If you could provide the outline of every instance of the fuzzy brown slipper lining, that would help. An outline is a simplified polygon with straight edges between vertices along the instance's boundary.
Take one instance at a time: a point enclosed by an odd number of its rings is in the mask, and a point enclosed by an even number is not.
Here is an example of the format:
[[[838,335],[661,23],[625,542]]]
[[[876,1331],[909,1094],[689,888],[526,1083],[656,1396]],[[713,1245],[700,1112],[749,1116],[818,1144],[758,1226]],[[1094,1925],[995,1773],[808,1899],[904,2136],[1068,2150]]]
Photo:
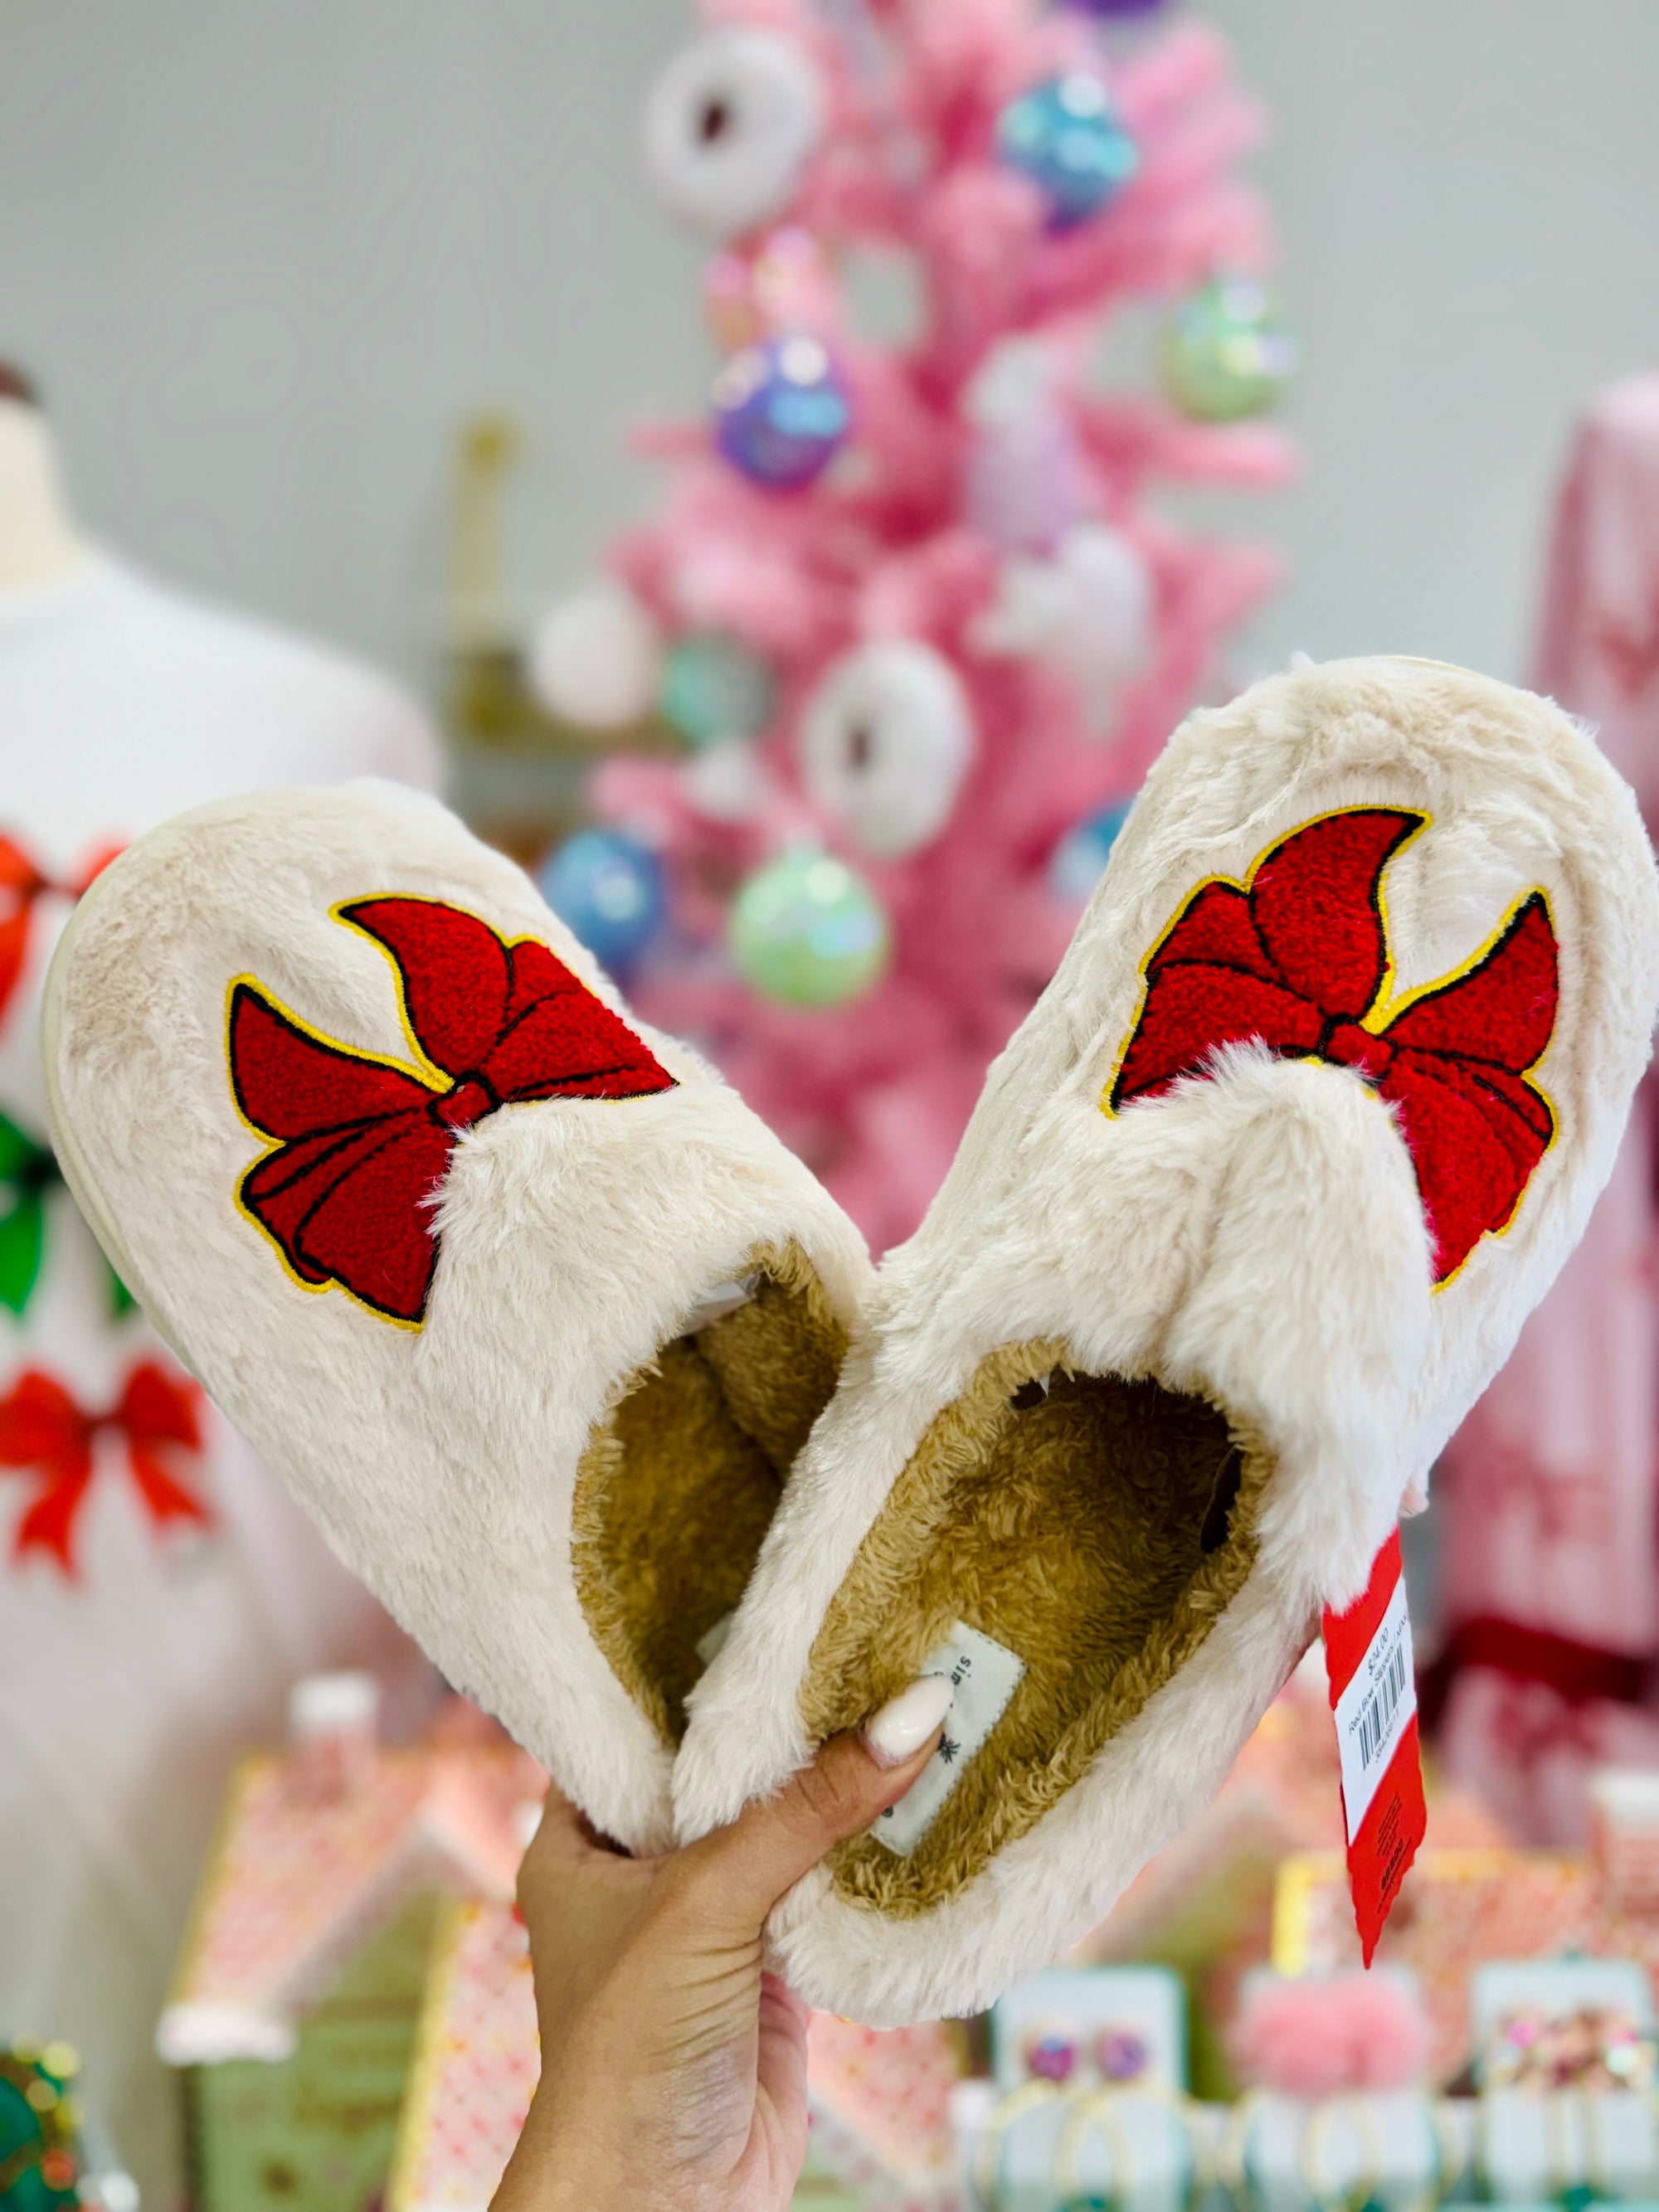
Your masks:
[[[984,1362],[969,1390],[936,1419],[866,1538],[815,1642],[801,1704],[807,1729],[817,1739],[852,1724],[905,1688],[962,1620],[1023,1659],[1025,1670],[1000,1718],[931,1826],[908,1856],[896,1856],[872,1834],[842,1846],[831,1863],[838,1890],[900,1917],[920,1912],[956,1893],[1006,1844],[1027,1831],[1085,1771],[1097,1752],[1191,1656],[1254,1563],[1255,1512],[1271,1469],[1206,1402],[1142,1382],[1071,1373],[1061,1345],[1012,1346]]]
[[[685,1726],[684,1698],[705,1667],[709,1637],[738,1606],[789,1468],[834,1389],[848,1341],[817,1274],[797,1244],[754,1253],[746,1273],[759,1276],[747,1304],[666,1346],[653,1364],[633,1379],[609,1421],[593,1437],[578,1468],[573,1509],[573,1561],[578,1596],[599,1650],[668,1744],[678,1743]]]

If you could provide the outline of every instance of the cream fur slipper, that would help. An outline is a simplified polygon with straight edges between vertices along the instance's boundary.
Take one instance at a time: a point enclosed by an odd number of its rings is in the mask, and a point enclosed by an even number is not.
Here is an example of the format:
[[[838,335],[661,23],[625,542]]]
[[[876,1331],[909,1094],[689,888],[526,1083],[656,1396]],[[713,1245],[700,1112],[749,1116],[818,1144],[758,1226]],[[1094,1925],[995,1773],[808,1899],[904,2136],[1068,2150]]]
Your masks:
[[[142,840],[100,877],[65,932],[48,981],[44,1045],[55,1139],[67,1178],[126,1283],[228,1414],[274,1462],[335,1548],[457,1684],[495,1712],[604,1831],[630,1847],[660,1847],[670,1837],[669,1777],[686,1693],[746,1581],[787,1470],[830,1394],[866,1291],[869,1263],[855,1230],[805,1170],[685,1046],[643,1026],[522,873],[428,799],[369,783],[245,798],[183,817]]]
[[[866,1339],[796,1467],[725,1649],[696,1690],[673,1786],[682,1836],[718,1826],[925,1671],[958,1685],[940,1752],[907,1800],[791,1892],[769,1929],[775,1963],[808,2002],[878,2025],[981,2008],[1098,1922],[1141,1863],[1203,1807],[1317,1628],[1322,1607],[1352,1602],[1401,1510],[1558,1270],[1610,1169],[1659,1000],[1659,892],[1633,799],[1586,736],[1549,703],[1449,666],[1381,659],[1302,669],[1187,722],[1152,772],[1058,975],[994,1069],[948,1179],[918,1234],[883,1265]]]

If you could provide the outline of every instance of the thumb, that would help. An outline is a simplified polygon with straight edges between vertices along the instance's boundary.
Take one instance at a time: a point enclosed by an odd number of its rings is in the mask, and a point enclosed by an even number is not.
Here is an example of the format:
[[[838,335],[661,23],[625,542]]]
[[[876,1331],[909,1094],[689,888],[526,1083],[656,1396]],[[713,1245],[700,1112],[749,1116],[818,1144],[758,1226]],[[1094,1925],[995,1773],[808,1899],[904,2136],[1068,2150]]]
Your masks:
[[[757,1935],[774,1904],[837,1844],[863,1832],[913,1786],[933,1753],[952,1700],[952,1685],[945,1675],[923,1675],[857,1730],[836,1736],[773,1798],[750,1805],[733,1824],[687,1847],[681,1856],[700,1928],[717,1940],[745,1941]]]

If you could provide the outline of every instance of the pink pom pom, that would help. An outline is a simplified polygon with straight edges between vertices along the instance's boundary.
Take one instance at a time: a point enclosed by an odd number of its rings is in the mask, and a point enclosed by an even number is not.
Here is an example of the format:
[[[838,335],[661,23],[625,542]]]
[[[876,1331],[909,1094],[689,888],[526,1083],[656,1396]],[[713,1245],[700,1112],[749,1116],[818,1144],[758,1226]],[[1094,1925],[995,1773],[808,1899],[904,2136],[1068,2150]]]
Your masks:
[[[1420,2003],[1407,1985],[1391,1977],[1370,1974],[1356,1978],[1358,1985],[1351,2002],[1350,2023],[1355,2043],[1355,2079],[1360,2086],[1379,2089],[1409,2086],[1423,2078],[1429,2060],[1429,2026]]]
[[[1257,2085],[1291,2096],[1316,2099],[1358,2089],[1385,2089],[1406,2087],[1423,2077],[1428,2054],[1428,2028],[1420,2005],[1407,1984],[1389,1974],[1352,1974],[1327,1978],[1263,1980],[1248,1992],[1231,2039],[1231,2054],[1241,2075]]]
[[[1254,2083],[1288,2094],[1316,2098],[1331,2095],[1346,2086],[1344,2039],[1332,2033],[1334,2022],[1329,1984],[1286,1981],[1262,1984],[1248,1995],[1231,2037],[1232,2056],[1241,2075]]]

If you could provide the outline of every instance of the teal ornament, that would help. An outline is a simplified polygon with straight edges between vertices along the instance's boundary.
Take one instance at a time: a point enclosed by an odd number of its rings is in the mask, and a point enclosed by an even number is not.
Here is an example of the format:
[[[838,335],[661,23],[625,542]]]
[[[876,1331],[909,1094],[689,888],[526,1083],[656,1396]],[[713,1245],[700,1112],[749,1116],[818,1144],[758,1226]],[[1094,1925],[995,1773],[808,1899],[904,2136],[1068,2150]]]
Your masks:
[[[580,832],[557,848],[538,873],[538,884],[546,902],[601,963],[607,968],[624,971],[650,944],[662,924],[666,902],[663,868],[655,853],[635,838],[617,830],[592,829]]]
[[[1086,903],[1097,884],[1133,801],[1127,799],[1113,802],[1075,826],[1056,846],[1048,866],[1048,885],[1054,897],[1064,905],[1079,908]]]
[[[1295,339],[1280,320],[1267,289],[1255,278],[1231,275],[1209,281],[1175,309],[1165,331],[1163,351],[1164,380],[1170,398],[1185,414],[1205,422],[1231,422],[1264,412],[1281,398],[1296,371],[1297,353]]]
[[[1069,229],[1105,208],[1140,166],[1138,147],[1118,119],[1104,82],[1087,70],[1072,70],[1044,79],[1008,103],[997,119],[996,146],[1000,159],[1035,184],[1048,206],[1050,229]]]
[[[823,1008],[845,1004],[866,992],[884,973],[890,954],[890,931],[885,911],[866,882],[841,861],[820,851],[787,853],[764,866],[741,885],[730,915],[729,944],[738,973],[760,996],[785,1005]]]
[[[733,639],[718,634],[684,637],[673,643],[665,658],[659,702],[661,714],[690,744],[700,748],[728,740],[758,736],[772,720],[776,690],[768,665]]]

